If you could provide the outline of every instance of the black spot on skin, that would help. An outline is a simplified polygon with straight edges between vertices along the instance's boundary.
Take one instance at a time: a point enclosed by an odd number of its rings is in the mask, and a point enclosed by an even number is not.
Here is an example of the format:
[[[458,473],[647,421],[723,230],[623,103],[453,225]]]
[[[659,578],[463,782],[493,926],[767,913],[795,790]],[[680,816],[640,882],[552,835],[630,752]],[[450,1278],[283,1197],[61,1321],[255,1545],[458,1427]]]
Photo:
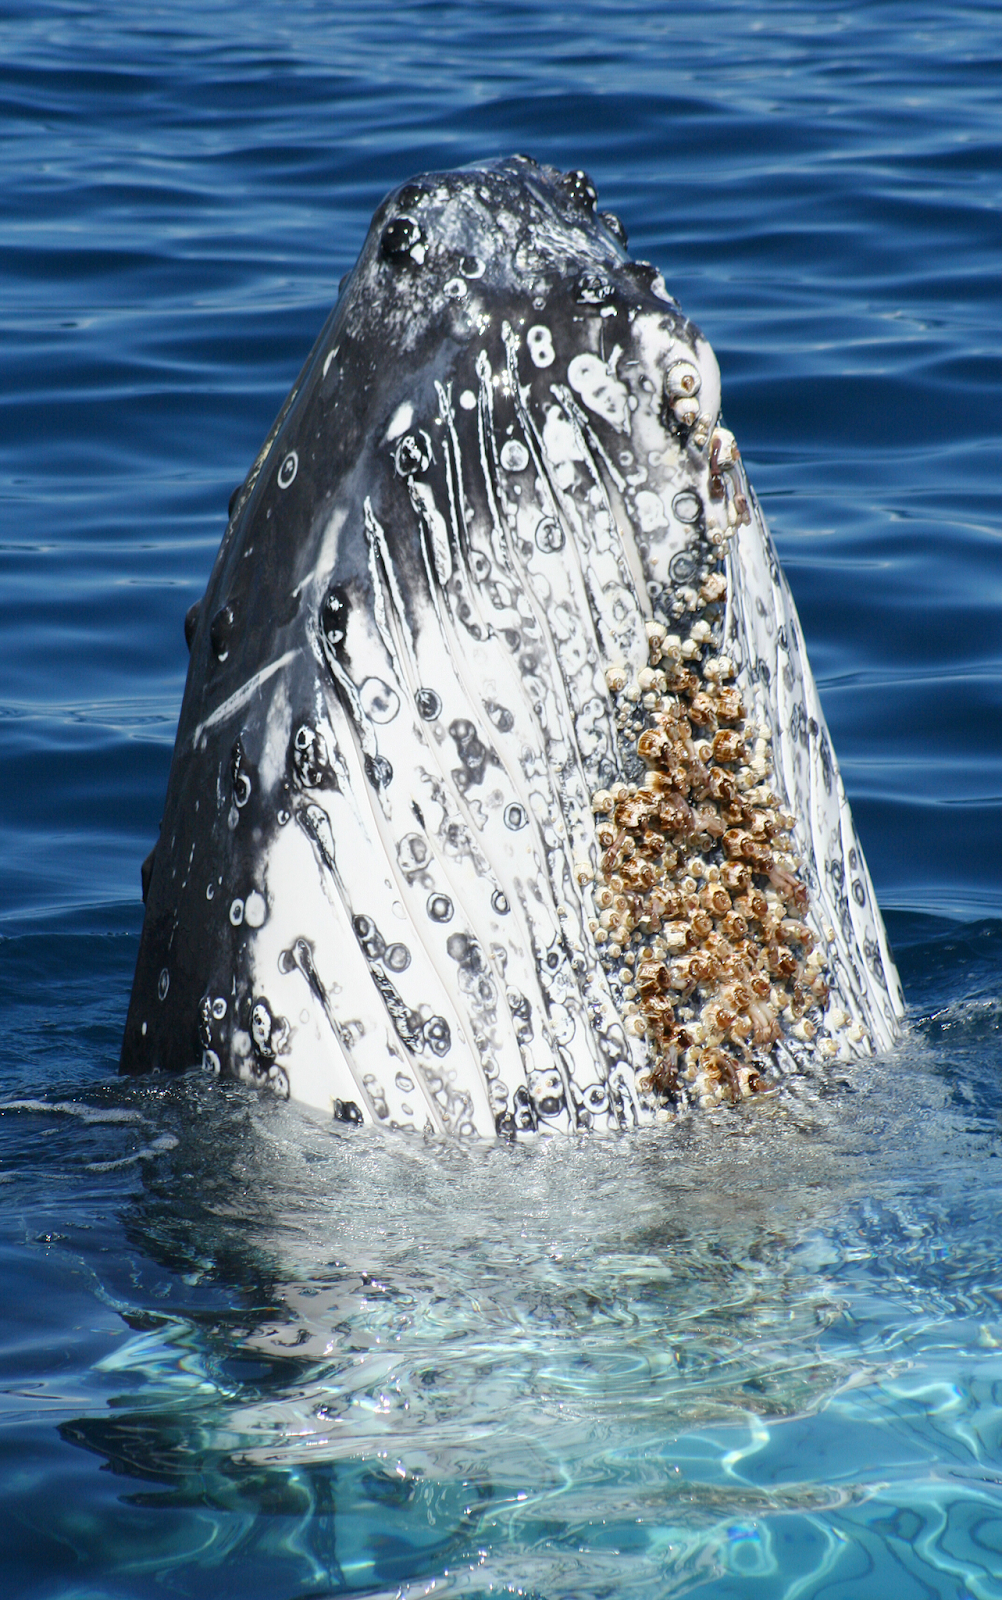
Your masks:
[[[422,239],[421,231],[416,222],[405,216],[401,216],[389,223],[382,233],[380,246],[383,256],[391,261],[405,257]]]
[[[396,197],[396,204],[400,211],[406,212],[421,202],[427,194],[427,189],[422,184],[408,183],[403,186]]]
[[[589,214],[593,213],[597,200],[597,189],[588,174],[581,169],[575,169],[566,173],[561,180],[561,186],[571,204]]]
[[[350,1124],[361,1125],[364,1121],[362,1113],[356,1103],[350,1100],[345,1101],[336,1098],[333,1102],[332,1113],[334,1120]]]
[[[227,659],[234,630],[235,622],[234,612],[230,605],[225,605],[214,615],[210,628],[210,641],[214,652],[219,662]]]
[[[347,625],[351,610],[351,606],[346,590],[341,586],[335,585],[328,590],[321,605],[320,616],[321,631],[326,642],[339,660],[343,659]]]

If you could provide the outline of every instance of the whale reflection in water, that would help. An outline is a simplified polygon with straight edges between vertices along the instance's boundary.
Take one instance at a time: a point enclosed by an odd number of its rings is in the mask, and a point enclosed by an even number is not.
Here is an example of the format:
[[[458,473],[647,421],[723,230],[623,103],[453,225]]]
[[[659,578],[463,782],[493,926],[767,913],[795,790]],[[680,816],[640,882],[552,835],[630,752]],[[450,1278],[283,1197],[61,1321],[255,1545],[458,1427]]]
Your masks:
[[[123,1071],[206,1069],[263,1083],[347,1121],[465,1136],[631,1126],[750,1096],[792,1075],[891,1045],[903,1011],[900,989],[812,679],[793,602],[731,434],[721,425],[718,363],[651,265],[630,259],[619,220],[598,210],[591,180],[518,157],[413,180],[383,202],[337,305],[239,492],[204,598],[186,620],[191,657],[160,838],[145,869],[147,909],[122,1054]]]

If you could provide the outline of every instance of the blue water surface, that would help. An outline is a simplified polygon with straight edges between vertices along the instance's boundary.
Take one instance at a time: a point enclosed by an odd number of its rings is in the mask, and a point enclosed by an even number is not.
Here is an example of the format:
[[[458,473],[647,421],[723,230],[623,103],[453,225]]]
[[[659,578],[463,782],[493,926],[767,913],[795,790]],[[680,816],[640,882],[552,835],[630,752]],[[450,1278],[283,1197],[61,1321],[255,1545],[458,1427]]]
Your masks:
[[[1002,14],[994,5],[581,1],[574,6],[458,0],[9,2],[0,13],[0,312],[4,379],[0,408],[0,997],[4,1047],[0,1107],[0,1583],[4,1595],[51,1598],[533,1595],[538,1598],[1002,1599],[1002,1004],[1002,521],[1000,517]],[[369,1132],[338,1136],[303,1109],[195,1079],[120,1083],[114,1071],[141,921],[138,865],[156,837],[187,661],[182,616],[205,586],[234,486],[242,480],[389,188],[415,172],[520,150],[563,168],[581,165],[718,352],[726,410],[789,573],[843,774],[906,986],[911,1031],[897,1056],[846,1071],[821,1093],[637,1137],[467,1151],[389,1146]]]

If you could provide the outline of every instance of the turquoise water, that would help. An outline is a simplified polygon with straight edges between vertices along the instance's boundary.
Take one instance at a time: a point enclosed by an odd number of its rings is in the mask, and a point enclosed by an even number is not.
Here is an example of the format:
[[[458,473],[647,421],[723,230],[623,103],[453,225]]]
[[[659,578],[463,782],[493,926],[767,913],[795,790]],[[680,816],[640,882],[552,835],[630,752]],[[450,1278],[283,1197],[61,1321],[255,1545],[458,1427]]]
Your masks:
[[[689,1595],[777,1600],[1002,1597],[1002,1001],[1002,691],[1002,551],[998,491],[1002,25],[997,7],[690,4],[372,4],[39,4],[6,7],[1,52],[0,310],[5,378],[0,406],[0,1009],[4,1046],[0,1107],[0,1586],[30,1600],[518,1594],[552,1600]],[[140,927],[139,864],[156,835],[186,666],[182,617],[205,584],[233,488],[243,477],[389,187],[415,171],[514,151],[585,168],[718,352],[728,419],[775,531],[910,1004],[910,1032],[898,1055],[834,1077],[823,1094],[712,1116],[647,1136],[456,1152],[332,1130],[303,1109],[194,1079],[120,1083],[114,1069]]]

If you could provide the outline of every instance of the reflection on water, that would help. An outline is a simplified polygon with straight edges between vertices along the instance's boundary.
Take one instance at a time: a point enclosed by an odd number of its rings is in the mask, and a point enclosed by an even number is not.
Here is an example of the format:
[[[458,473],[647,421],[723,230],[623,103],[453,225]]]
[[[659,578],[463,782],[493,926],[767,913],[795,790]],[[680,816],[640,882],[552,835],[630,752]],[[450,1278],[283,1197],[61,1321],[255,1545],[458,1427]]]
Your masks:
[[[237,1592],[248,1597],[332,1593],[626,1595],[755,1594],[1002,1594],[1002,1275],[999,1270],[998,1086],[990,1072],[1002,1009],[973,982],[964,1001],[938,1006],[935,951],[925,946],[926,1013],[900,1057],[858,1068],[838,1084],[638,1136],[457,1149],[326,1127],[301,1109],[199,1081],[102,1086],[85,1100],[21,1101],[1,1118],[9,1154],[31,1143],[37,1161],[14,1184],[31,1250],[21,1253],[27,1327],[33,1275],[76,1301],[53,1315],[97,1342],[85,1382],[79,1351],[63,1394],[47,1346],[11,1335],[4,1356],[36,1410],[42,1392],[62,1445],[29,1418],[8,1422],[2,1482],[24,1542],[46,1547],[53,1594],[74,1574],[101,1572],[131,1596],[165,1583],[189,1595]],[[39,1226],[56,1181],[77,1191],[76,1222],[55,1240]],[[54,1488],[42,1525],[23,1465],[35,1451]]]

